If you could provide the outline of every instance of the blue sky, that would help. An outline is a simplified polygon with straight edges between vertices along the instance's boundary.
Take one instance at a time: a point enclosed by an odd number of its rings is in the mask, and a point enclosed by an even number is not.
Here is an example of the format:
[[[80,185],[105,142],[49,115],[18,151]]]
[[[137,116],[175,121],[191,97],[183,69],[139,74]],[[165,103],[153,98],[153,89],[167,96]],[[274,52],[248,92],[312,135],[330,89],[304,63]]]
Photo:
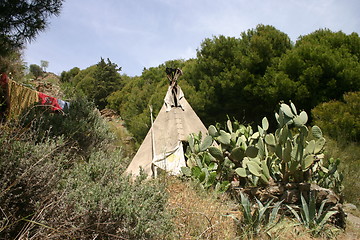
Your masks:
[[[348,34],[355,32],[360,33],[360,0],[354,0],[187,0],[65,0],[60,17],[51,17],[48,29],[31,42],[24,51],[24,60],[29,64],[40,64],[41,59],[49,62],[48,71],[60,74],[63,70],[67,71],[74,67],[84,69],[99,62],[101,57],[108,58],[122,68],[122,73],[130,76],[141,75],[143,68],[155,67],[168,60],[177,59],[187,59],[196,57],[196,51],[204,39],[220,35],[239,37],[240,33],[254,28],[259,24],[271,25],[288,35],[294,43],[299,36],[308,34],[321,28],[327,28],[333,31],[342,31]]]

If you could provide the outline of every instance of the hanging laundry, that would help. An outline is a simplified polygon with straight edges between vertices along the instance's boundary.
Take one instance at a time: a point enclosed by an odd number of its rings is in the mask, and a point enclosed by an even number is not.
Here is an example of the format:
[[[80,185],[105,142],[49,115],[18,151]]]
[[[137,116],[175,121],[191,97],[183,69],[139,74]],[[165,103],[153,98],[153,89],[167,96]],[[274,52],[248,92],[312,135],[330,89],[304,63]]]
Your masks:
[[[61,99],[57,99],[58,103],[62,110],[66,110],[69,109],[70,105],[70,103],[62,100]]]
[[[6,73],[2,73],[4,74],[1,74],[0,80],[0,84],[3,89],[6,89],[7,85],[9,81],[8,77],[7,77]]]
[[[39,101],[41,105],[47,105],[51,106],[51,109],[55,111],[58,110],[62,110],[62,108],[59,104],[57,99],[53,97],[51,97],[43,93],[39,92],[38,93]]]
[[[10,79],[8,79],[7,89],[8,107],[8,117],[11,118],[16,118],[20,115],[22,111],[34,104],[38,102],[39,100],[37,92],[33,90],[23,86]]]
[[[27,108],[36,103],[40,103],[42,105],[46,106],[50,106],[52,111],[62,110],[66,110],[70,108],[70,103],[47,95],[43,93],[36,91],[14,81],[8,78],[7,75],[3,73],[0,77],[0,89],[4,88],[5,92],[4,95],[6,96],[7,114],[7,119],[12,119],[16,118]]]

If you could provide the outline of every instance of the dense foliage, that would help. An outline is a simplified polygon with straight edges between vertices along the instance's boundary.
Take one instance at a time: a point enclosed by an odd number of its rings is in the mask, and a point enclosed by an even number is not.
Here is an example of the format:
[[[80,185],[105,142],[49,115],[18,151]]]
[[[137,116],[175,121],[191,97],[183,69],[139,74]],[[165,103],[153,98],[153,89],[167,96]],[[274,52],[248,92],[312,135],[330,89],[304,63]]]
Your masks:
[[[343,141],[360,141],[360,92],[350,92],[343,95],[343,101],[332,101],[323,103],[315,107],[312,111],[314,118],[315,123],[320,126],[325,132],[335,139]]]
[[[36,78],[34,79],[37,79],[43,75],[43,71],[39,65],[35,64],[31,64],[29,67],[29,70],[31,74]]]
[[[309,112],[320,103],[332,100],[340,100],[343,94],[350,91],[358,91],[360,87],[360,37],[355,33],[348,35],[341,32],[332,32],[326,29],[318,30],[308,35],[299,38],[296,43],[292,44],[288,36],[275,28],[271,26],[258,25],[257,27],[241,34],[239,38],[234,37],[216,36],[204,40],[197,52],[197,58],[184,61],[179,60],[169,61],[157,67],[144,70],[141,76],[123,80],[124,86],[108,98],[108,106],[119,112],[126,122],[130,130],[138,140],[143,139],[149,127],[149,114],[148,105],[153,105],[153,109],[159,110],[166,90],[165,67],[177,67],[182,68],[184,75],[180,78],[179,85],[183,88],[185,96],[205,124],[209,125],[215,122],[225,122],[229,116],[251,124],[260,121],[264,115],[268,118],[273,129],[276,123],[273,117],[273,107],[279,102],[293,100],[299,108]],[[313,116],[309,116],[310,122]]]
[[[30,115],[21,117],[22,123],[12,122],[0,125],[0,176],[2,184],[0,191],[0,206],[1,210],[0,225],[0,239],[7,239],[27,238],[36,239],[92,239],[96,237],[103,239],[114,239],[114,236],[127,239],[161,239],[170,228],[169,217],[165,209],[167,199],[164,186],[152,181],[144,181],[145,175],[134,181],[120,175],[128,164],[128,160],[123,154],[122,150],[112,143],[113,136],[109,131],[108,126],[91,103],[83,99],[72,101],[70,111],[64,115],[41,111],[30,111]]]
[[[30,127],[37,133],[35,138],[38,142],[47,137],[64,136],[67,141],[67,145],[73,148],[77,147],[77,152],[87,156],[89,155],[94,148],[98,147],[102,144],[109,143],[112,137],[110,131],[106,126],[101,118],[98,110],[96,110],[94,103],[90,102],[82,97],[74,97],[70,104],[70,108],[66,110],[63,114],[54,114],[51,109],[42,107],[36,107],[32,108],[21,117],[20,126],[25,127]]]
[[[106,61],[102,58],[96,65],[91,66],[86,69],[82,70],[76,67],[68,71],[69,72],[63,71],[61,74],[60,81],[67,83],[70,88],[75,88],[78,93],[81,93],[91,100],[94,101],[98,109],[104,109],[108,103],[106,98],[112,93],[122,88],[123,84],[121,76],[118,72],[122,70],[118,66],[109,59],[105,62]],[[73,89],[70,94],[74,94]]]
[[[240,38],[219,36],[212,39],[206,39],[202,42],[201,47],[198,51],[193,75],[190,81],[195,87],[197,91],[202,92],[204,96],[213,96],[210,98],[204,98],[204,114],[200,114],[202,118],[207,123],[223,120],[226,115],[234,116],[238,119],[246,118],[249,122],[257,120],[260,111],[266,114],[278,101],[270,98],[265,101],[261,101],[262,97],[258,92],[269,91],[265,86],[269,83],[263,78],[268,68],[276,63],[277,59],[287,52],[291,47],[289,36],[270,26],[259,25],[256,29],[250,30],[241,34]],[[277,97],[275,92],[271,92],[272,98]]]

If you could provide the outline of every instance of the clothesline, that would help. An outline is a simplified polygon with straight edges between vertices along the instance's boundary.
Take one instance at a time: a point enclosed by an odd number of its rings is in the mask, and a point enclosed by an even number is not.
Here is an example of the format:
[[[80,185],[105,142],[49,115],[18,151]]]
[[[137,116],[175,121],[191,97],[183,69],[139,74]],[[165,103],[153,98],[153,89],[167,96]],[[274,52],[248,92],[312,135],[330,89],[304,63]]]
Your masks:
[[[6,91],[6,95],[7,107],[8,111],[7,114],[8,118],[15,118],[20,115],[23,110],[37,103],[43,106],[50,106],[50,109],[54,111],[59,111],[68,109],[70,107],[70,103],[54,97],[49,96],[45,94],[29,88],[22,85],[8,78],[6,74],[2,74],[0,80],[1,87]]]

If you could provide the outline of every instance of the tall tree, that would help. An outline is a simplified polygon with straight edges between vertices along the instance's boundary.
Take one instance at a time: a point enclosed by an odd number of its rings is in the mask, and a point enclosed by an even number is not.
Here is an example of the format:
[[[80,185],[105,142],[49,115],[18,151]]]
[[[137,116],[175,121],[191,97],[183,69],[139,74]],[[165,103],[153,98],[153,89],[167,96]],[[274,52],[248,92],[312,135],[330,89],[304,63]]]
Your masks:
[[[263,78],[268,68],[272,66],[282,55],[292,47],[289,37],[284,33],[271,26],[258,25],[257,28],[242,33],[239,38],[219,36],[212,39],[205,39],[197,53],[197,63],[194,69],[194,76],[193,83],[198,91],[205,92],[204,96],[212,96],[204,99],[205,103],[203,119],[207,123],[212,123],[216,121],[221,121],[226,119],[226,115],[233,116],[240,120],[257,121],[260,116],[259,109],[273,109],[273,107],[267,108],[266,103],[259,101],[255,88],[257,84],[263,84]]]
[[[277,71],[292,81],[293,88],[291,88],[292,92],[290,95],[291,99],[308,112],[320,103],[336,99],[338,100],[342,99],[343,94],[350,91],[360,91],[360,38],[356,32],[348,35],[342,32],[333,32],[327,29],[321,29],[300,38],[297,42],[293,50],[283,55],[277,67]]]
[[[46,72],[47,67],[49,66],[49,62],[45,60],[41,60],[41,67],[44,72]]]
[[[81,90],[86,96],[93,100],[99,109],[105,108],[107,104],[107,97],[112,93],[122,88],[122,83],[120,74],[117,72],[121,71],[121,67],[119,68],[116,63],[112,63],[108,58],[106,63],[102,57],[100,61],[95,66],[92,71],[82,70],[88,73],[84,75],[80,72],[74,79],[77,88]]]
[[[22,47],[26,41],[30,41],[34,39],[39,32],[44,30],[48,24],[48,18],[53,15],[59,15],[62,6],[63,0],[0,0],[0,45],[2,46],[0,49],[0,55],[4,55],[16,48]]]
[[[39,65],[33,64],[32,63],[29,67],[30,74],[31,72],[35,78],[36,79],[38,79],[41,75],[42,77],[43,73],[42,69]]]

